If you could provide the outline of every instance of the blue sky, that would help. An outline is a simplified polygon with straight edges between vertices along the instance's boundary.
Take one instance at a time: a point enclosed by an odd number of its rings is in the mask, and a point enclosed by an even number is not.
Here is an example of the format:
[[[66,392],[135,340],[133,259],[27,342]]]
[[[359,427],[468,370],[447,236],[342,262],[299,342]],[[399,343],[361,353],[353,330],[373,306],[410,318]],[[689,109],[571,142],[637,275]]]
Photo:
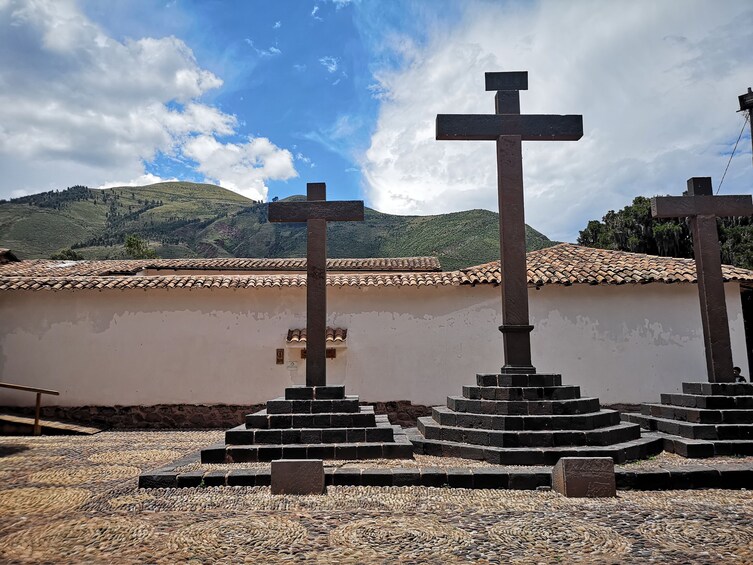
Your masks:
[[[435,141],[433,127],[436,113],[492,113],[493,93],[483,92],[484,71],[528,70],[530,90],[520,94],[523,113],[583,113],[585,135],[578,143],[526,143],[524,150],[527,222],[552,238],[573,241],[588,221],[629,203],[636,195],[680,194],[688,176],[712,176],[716,188],[743,123],[736,97],[753,84],[753,8],[749,1],[649,0],[622,1],[362,0],[208,1],[171,0],[0,0],[0,199],[82,183],[94,187],[143,184],[171,179],[213,182],[258,200],[304,192],[306,182],[327,182],[330,198],[363,200],[380,211],[402,214],[433,214],[476,208],[496,209],[496,170],[493,143]],[[725,179],[722,194],[753,192],[750,133],[746,129]]]

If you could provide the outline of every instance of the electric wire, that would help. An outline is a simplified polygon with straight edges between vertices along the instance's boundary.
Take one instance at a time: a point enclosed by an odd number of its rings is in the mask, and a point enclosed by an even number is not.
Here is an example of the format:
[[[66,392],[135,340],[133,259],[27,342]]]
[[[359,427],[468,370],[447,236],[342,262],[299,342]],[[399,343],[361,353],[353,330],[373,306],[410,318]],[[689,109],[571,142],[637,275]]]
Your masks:
[[[739,135],[729,159],[725,169],[719,185],[717,189],[716,194],[718,194],[721,188],[725,178],[732,159],[734,156],[735,152],[749,119],[749,114],[746,114],[745,117],[744,122]]]

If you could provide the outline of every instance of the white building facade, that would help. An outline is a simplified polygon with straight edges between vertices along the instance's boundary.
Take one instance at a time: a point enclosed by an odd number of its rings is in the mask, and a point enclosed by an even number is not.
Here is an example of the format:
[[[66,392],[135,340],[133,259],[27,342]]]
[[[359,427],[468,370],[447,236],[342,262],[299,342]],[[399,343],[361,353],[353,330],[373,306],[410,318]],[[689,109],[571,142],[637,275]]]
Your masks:
[[[305,275],[200,275],[186,288],[190,275],[159,276],[81,274],[52,277],[38,265],[21,269],[22,262],[0,268],[0,377],[2,381],[57,390],[59,405],[255,404],[280,396],[285,387],[305,382],[305,363],[299,346],[285,342],[289,330],[305,327]],[[599,283],[604,264],[571,257],[585,249],[565,244],[529,255],[530,301],[533,363],[539,371],[561,373],[565,384],[580,385],[583,396],[598,396],[603,404],[657,402],[660,394],[679,391],[682,382],[707,379],[697,287],[689,278],[693,261],[648,257],[649,267],[632,266],[632,280],[616,269]],[[328,326],[347,329],[347,339],[336,346],[336,358],[328,360],[328,382],[341,383],[364,401],[408,400],[421,405],[443,404],[447,395],[460,395],[461,385],[474,383],[476,372],[496,372],[503,363],[501,345],[499,272],[492,264],[452,273],[379,273],[331,275],[328,290]],[[741,287],[753,279],[751,272],[725,266],[725,286],[735,364],[747,370],[748,360]],[[0,405],[17,406],[33,403],[32,395],[0,390]],[[599,251],[610,265],[633,254]],[[665,281],[649,282],[647,273],[656,278],[657,264],[665,270]],[[240,277],[255,277],[253,285],[237,282]],[[278,363],[278,349],[284,350],[282,364]],[[683,272],[671,270],[679,261]]]

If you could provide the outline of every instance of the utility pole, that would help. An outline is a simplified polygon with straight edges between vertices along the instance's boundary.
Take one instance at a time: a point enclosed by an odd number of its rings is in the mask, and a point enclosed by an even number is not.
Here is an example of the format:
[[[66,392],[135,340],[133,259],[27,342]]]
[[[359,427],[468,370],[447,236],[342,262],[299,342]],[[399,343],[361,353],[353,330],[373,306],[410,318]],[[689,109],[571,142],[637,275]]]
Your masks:
[[[738,97],[740,107],[739,111],[741,112],[748,111],[748,119],[751,129],[751,142],[753,146],[753,90],[749,86],[747,92],[748,93],[743,94]]]

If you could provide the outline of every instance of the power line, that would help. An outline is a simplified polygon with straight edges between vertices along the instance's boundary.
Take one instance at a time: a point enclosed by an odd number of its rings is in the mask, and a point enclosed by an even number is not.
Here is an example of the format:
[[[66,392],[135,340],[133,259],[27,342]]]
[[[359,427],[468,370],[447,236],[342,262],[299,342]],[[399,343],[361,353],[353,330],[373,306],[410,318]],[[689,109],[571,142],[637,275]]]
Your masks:
[[[749,118],[749,114],[746,114],[745,117],[744,122],[737,140],[735,144],[731,155],[726,166],[721,180],[716,192],[717,195],[720,190],[725,178],[732,159],[734,156],[736,149],[741,138],[744,130],[747,124]]]

